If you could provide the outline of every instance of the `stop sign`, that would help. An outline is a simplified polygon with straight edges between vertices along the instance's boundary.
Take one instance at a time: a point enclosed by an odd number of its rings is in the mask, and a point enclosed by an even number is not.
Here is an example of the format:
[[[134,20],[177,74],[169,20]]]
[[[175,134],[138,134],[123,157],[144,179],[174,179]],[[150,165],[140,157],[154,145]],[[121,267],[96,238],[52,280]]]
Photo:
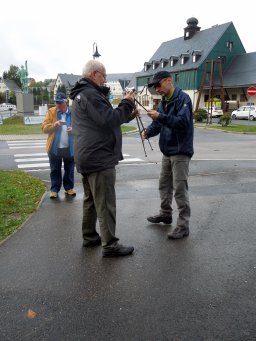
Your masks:
[[[256,87],[252,87],[254,86],[250,87],[247,89],[247,92],[248,96],[252,96],[256,95]]]

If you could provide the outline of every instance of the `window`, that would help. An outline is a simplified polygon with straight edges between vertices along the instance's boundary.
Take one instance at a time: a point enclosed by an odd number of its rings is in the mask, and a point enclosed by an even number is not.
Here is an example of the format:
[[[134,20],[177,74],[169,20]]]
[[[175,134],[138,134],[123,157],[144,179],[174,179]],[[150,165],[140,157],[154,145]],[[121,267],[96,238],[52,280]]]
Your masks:
[[[197,62],[200,58],[202,54],[203,53],[199,50],[194,50],[192,54],[192,61],[193,63]]]
[[[227,47],[230,51],[231,53],[233,46],[233,42],[231,41],[227,41],[226,45]]]
[[[152,69],[155,70],[159,65],[159,61],[154,61],[156,60],[152,61]]]
[[[179,75],[177,72],[174,76],[174,79],[177,84],[179,81]]]
[[[185,53],[181,54],[180,59],[181,57],[181,65],[185,64],[189,58],[189,53]]]
[[[246,96],[245,94],[240,94],[240,101],[242,102],[246,102],[247,101]]]
[[[142,105],[145,106],[149,106],[149,96],[147,95],[143,95],[142,98]]]
[[[162,59],[161,62],[161,68],[163,68],[167,66],[168,64],[168,59]]]
[[[177,62],[178,61],[178,57],[176,56],[171,56],[170,61],[170,65],[171,67],[175,66],[175,65]]]
[[[145,72],[148,71],[151,66],[151,63],[147,62],[145,62],[144,65],[144,70]]]
[[[231,96],[231,100],[234,101],[238,100],[237,99],[237,95],[236,94],[232,94]]]

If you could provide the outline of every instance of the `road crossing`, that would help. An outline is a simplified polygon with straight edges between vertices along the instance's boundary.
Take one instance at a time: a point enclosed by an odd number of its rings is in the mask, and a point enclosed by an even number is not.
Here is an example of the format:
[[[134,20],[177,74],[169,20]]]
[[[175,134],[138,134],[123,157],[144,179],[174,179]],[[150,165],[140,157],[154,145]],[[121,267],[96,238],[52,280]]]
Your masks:
[[[48,171],[50,170],[48,155],[45,151],[44,153],[46,141],[44,140],[38,140],[34,141],[28,140],[18,140],[16,141],[7,141],[9,149],[14,150],[14,152],[19,151],[14,154],[14,160],[17,164],[17,168],[23,170],[27,172]],[[144,159],[133,157],[128,154],[123,154],[124,160],[120,161],[119,165],[127,165],[145,163]],[[22,148],[24,152],[22,154]]]

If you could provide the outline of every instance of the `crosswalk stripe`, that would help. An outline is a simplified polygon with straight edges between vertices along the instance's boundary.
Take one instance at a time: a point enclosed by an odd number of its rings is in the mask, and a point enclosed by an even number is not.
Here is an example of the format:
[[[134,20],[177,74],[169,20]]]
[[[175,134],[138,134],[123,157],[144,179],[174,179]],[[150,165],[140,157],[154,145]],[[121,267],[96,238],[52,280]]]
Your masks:
[[[35,156],[45,156],[48,154],[46,153],[31,153],[27,154],[14,154],[14,157],[28,157],[32,156],[30,157]]]
[[[29,168],[44,167],[49,167],[49,162],[45,163],[41,163],[31,164],[20,164],[19,163],[18,168],[23,169]]]
[[[31,158],[19,159],[15,159],[15,162],[29,162],[42,161],[46,161],[50,159],[47,157],[42,157],[40,158]]]
[[[32,171],[30,172],[43,171],[50,170],[49,164],[48,154],[45,152],[38,152],[34,153],[32,152],[30,153],[18,153],[14,154],[14,160],[17,164],[18,169],[22,169],[27,172]],[[36,142],[31,140],[29,141],[7,141],[9,149],[33,149],[38,148],[45,147],[45,141],[41,141],[37,140]],[[123,166],[128,165],[145,163],[145,160],[138,158],[132,158],[129,154],[123,153],[124,159],[119,164]],[[48,162],[43,162],[47,160]]]

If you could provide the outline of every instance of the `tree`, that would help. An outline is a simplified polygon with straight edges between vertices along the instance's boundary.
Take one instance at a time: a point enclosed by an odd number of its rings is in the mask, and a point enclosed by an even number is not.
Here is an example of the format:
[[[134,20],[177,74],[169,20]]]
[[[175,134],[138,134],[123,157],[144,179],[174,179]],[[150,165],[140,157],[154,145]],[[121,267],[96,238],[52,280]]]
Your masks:
[[[57,92],[61,92],[65,94],[66,95],[67,94],[66,91],[66,86],[65,88],[64,84],[62,84],[58,86],[57,91]]]
[[[21,82],[19,77],[17,73],[17,72],[19,69],[19,67],[14,65],[10,65],[9,71],[8,72],[4,71],[3,74],[3,78],[6,79],[13,80],[21,89]]]

